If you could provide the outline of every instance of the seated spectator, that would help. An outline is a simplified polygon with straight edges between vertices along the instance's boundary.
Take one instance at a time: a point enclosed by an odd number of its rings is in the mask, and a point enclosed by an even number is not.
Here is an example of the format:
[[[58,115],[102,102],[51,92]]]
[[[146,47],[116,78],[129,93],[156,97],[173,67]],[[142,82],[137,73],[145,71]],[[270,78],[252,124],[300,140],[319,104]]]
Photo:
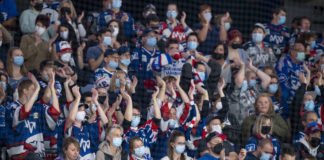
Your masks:
[[[150,155],[150,148],[144,146],[144,143],[142,139],[138,137],[134,137],[129,140],[130,145],[129,149],[130,151],[129,158],[127,159],[131,159],[138,160],[136,159],[145,160],[153,160],[151,156]]]
[[[280,114],[283,118],[289,118],[284,116],[286,115],[283,115],[284,108],[283,107],[281,104],[281,89],[279,85],[279,81],[277,76],[275,75],[271,75],[271,80],[267,90],[267,92],[271,98],[272,99],[272,103],[274,107],[276,113]]]
[[[269,96],[265,94],[261,94],[256,100],[255,105],[255,114],[248,116],[244,121],[242,125],[242,138],[243,144],[247,144],[246,143],[251,134],[251,130],[255,121],[259,115],[267,114],[271,117],[273,126],[272,133],[273,136],[278,137],[278,139],[282,142],[289,140],[290,136],[290,130],[286,122],[282,117],[274,112],[274,109]]]
[[[99,29],[103,29],[103,28],[107,27],[107,25],[111,20],[115,19],[123,23],[123,30],[126,38],[132,38],[133,35],[134,37],[135,31],[134,24],[134,20],[130,14],[122,10],[121,11],[122,4],[122,0],[111,0],[111,9],[107,10],[104,11],[99,14],[98,20],[98,24]]]
[[[48,29],[49,23],[49,18],[45,15],[38,15],[35,21],[36,29],[33,33],[34,34],[24,35],[21,39],[20,46],[21,50],[26,54],[24,54],[25,64],[28,71],[37,70],[39,70],[40,63],[44,60],[53,58],[53,56],[50,51],[50,44],[42,39],[41,36],[46,30],[47,27]]]
[[[249,137],[245,149],[248,151],[246,152],[251,152],[255,151],[260,140],[264,139],[268,139],[272,141],[273,147],[274,148],[273,153],[273,158],[275,159],[280,156],[281,149],[280,146],[280,141],[272,136],[272,130],[274,127],[273,121],[269,115],[261,115],[259,116],[258,116],[253,126],[252,132],[253,136]]]
[[[317,158],[318,159],[322,158],[324,151],[324,147],[322,143],[321,145],[321,133],[322,129],[321,126],[318,125],[317,122],[312,122],[308,124],[307,125],[305,129],[305,137],[300,140],[300,142],[296,143],[295,147],[298,152],[296,158],[299,159],[307,158],[307,156],[312,156]]]
[[[206,153],[200,158],[197,160],[212,160],[225,159],[225,150],[223,142],[226,138],[226,136],[215,132],[211,132],[206,138],[207,148],[208,152]]]
[[[243,61],[247,62],[247,58],[248,58],[252,59],[253,63],[253,65],[257,67],[258,68],[262,68],[268,66],[269,66],[273,67],[277,61],[277,59],[273,52],[272,48],[265,42],[263,42],[263,40],[265,36],[265,28],[262,24],[258,23],[256,23],[253,28],[252,33],[252,40],[243,45],[243,49],[244,48],[246,52],[246,56]]]
[[[63,144],[63,151],[64,155],[61,157],[56,158],[55,160],[78,160],[80,156],[79,154],[80,150],[80,146],[78,141],[75,138],[71,137],[67,137],[69,138],[65,138]]]
[[[245,158],[245,160],[268,160],[272,159],[273,155],[273,149],[274,151],[273,145],[271,140],[267,139],[262,139],[258,144],[257,149],[253,152],[248,152],[248,153]]]
[[[35,32],[36,27],[36,23],[33,23],[37,20],[36,19],[42,10],[43,8],[43,0],[29,0],[30,6],[30,8],[22,12],[19,19],[20,29],[24,34],[30,34]],[[41,37],[44,32],[45,34],[45,31],[40,35]],[[48,27],[47,25],[46,29]]]
[[[70,25],[67,23],[63,23],[58,26],[58,30],[57,32],[58,36],[57,37],[53,43],[52,48],[54,56],[55,54],[56,56],[57,48],[59,48],[59,44],[61,41],[65,41],[69,42],[72,47],[74,53],[75,51],[76,53],[78,46],[79,42],[78,44],[77,38],[75,34],[75,32],[71,25]]]
[[[293,147],[289,145],[290,146],[287,146],[283,148],[282,147],[280,159],[283,160],[295,160],[296,158],[296,152],[294,148],[295,147]]]
[[[107,159],[107,157],[113,160],[126,159],[127,159],[127,153],[124,153],[124,152],[121,146],[123,141],[122,139],[123,133],[123,129],[121,126],[117,125],[112,125],[107,129],[106,136],[106,140],[102,142],[99,146],[99,150],[97,151],[96,158],[98,160]]]

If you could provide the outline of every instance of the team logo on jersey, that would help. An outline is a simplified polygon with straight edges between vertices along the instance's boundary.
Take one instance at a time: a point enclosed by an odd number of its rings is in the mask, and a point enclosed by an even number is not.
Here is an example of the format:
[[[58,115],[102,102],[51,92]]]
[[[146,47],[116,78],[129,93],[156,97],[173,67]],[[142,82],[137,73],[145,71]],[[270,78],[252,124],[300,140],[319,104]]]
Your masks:
[[[85,153],[87,149],[90,148],[90,140],[85,140],[82,138],[80,142],[80,143],[81,150],[82,148]]]
[[[33,116],[34,119],[38,119],[39,118],[39,114],[38,113],[34,113]]]
[[[30,122],[29,120],[25,120],[24,123],[25,123],[25,127],[28,128],[29,132],[32,133],[33,133],[33,130],[36,129],[36,122]]]

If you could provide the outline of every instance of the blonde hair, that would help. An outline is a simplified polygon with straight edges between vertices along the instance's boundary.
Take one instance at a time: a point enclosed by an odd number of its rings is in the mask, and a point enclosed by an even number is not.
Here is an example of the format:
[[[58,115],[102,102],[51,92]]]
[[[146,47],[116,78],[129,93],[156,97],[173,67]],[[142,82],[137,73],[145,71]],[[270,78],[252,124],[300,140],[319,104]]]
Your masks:
[[[13,57],[14,59],[13,55],[14,51],[18,50],[23,51],[18,47],[11,47],[8,52],[7,63],[7,72],[9,76],[9,77],[13,77]],[[24,63],[20,68],[20,72],[24,77],[27,73],[27,70],[24,65]]]
[[[62,0],[62,3],[61,1],[59,11],[60,13],[60,9],[65,5],[69,5],[68,6],[71,10],[71,17],[73,18],[77,18],[77,14],[74,6],[72,1],[70,0]]]
[[[269,102],[269,111],[266,113],[270,114],[268,113],[273,113],[274,111],[274,107],[272,103],[272,101],[269,95],[270,94],[265,93],[261,93],[257,98],[255,101],[255,106],[254,104],[255,108],[255,112],[258,113],[259,113],[257,106],[257,102],[258,102],[260,98],[265,98],[263,97],[267,98],[267,99]]]
[[[257,135],[261,133],[261,129],[263,124],[266,124],[264,123],[268,120],[270,120],[271,126],[270,134],[271,133],[272,133],[273,126],[273,122],[271,116],[267,115],[269,114],[265,114],[263,115],[259,115],[256,120],[253,126],[252,133],[253,135]]]

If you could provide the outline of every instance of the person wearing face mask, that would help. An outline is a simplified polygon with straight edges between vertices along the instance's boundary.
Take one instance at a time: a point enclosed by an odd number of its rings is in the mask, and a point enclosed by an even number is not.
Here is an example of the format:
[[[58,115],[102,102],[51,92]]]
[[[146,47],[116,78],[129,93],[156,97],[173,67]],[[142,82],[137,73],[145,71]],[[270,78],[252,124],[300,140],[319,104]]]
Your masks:
[[[290,54],[287,55],[282,57],[277,63],[275,67],[275,69],[279,79],[279,84],[282,92],[281,101],[284,108],[289,108],[289,104],[290,106],[297,90],[301,85],[301,83],[299,77],[301,73],[305,73],[305,70],[303,64],[304,64],[305,56],[305,47],[303,43],[299,41],[297,41],[290,51]]]
[[[124,133],[125,135],[125,142],[127,142],[123,144],[123,148],[127,150],[128,149],[130,148],[131,153],[134,154],[134,150],[139,147],[134,147],[130,140],[135,137],[140,137],[143,141],[141,145],[145,148],[146,147],[151,147],[156,141],[161,119],[161,114],[160,109],[157,102],[157,96],[159,92],[159,88],[156,88],[156,91],[152,94],[152,98],[153,108],[154,118],[147,120],[144,124],[140,125],[142,115],[140,111],[141,111],[138,105],[136,104],[133,105],[132,99],[125,91],[121,90],[121,94],[124,100],[125,98],[127,105],[122,126],[126,132]],[[139,155],[136,156],[143,156],[143,154]]]
[[[19,19],[20,29],[21,30],[23,34],[27,34],[34,33],[36,25],[34,22],[35,22],[37,16],[39,15],[43,8],[43,0],[29,0],[30,6],[30,8],[26,10],[24,10],[21,14]]]
[[[33,34],[24,35],[21,39],[20,46],[20,47],[24,53],[25,63],[24,63],[28,71],[35,70],[39,70],[40,63],[44,60],[49,59],[51,59],[53,56],[49,49],[51,47],[50,46],[49,42],[44,41],[41,36],[45,32],[49,25],[49,20],[48,16],[39,14],[41,15],[38,15],[35,21],[36,26]]]
[[[58,44],[56,50],[57,50],[56,54],[57,52],[58,61],[57,59],[58,63],[59,63],[63,65],[67,65],[70,66],[75,67],[75,61],[73,56],[72,58],[72,53],[73,51],[70,44],[68,43],[70,42],[64,41],[60,41]]]
[[[296,40],[300,38],[301,34],[305,33],[309,33],[311,32],[310,27],[311,29],[311,21],[309,17],[298,17],[298,19],[296,23],[296,29],[294,30],[293,31],[290,37],[289,42],[290,46],[292,46],[295,42]]]
[[[106,158],[113,160],[127,159],[127,153],[124,153],[124,152],[121,146],[122,146],[123,138],[122,140],[123,133],[123,129],[121,126],[117,125],[112,125],[111,127],[107,128],[106,134],[106,138],[99,146],[99,148],[96,155],[96,159],[99,160],[108,159]]]
[[[142,18],[136,22],[135,23],[135,30],[137,37],[141,37],[143,32],[145,29],[145,28],[159,29],[159,30],[161,29],[159,17],[158,18],[156,8],[154,4],[147,4],[144,8],[142,14]],[[150,22],[154,19],[155,20],[159,20],[155,22],[160,25],[158,25],[157,24],[155,28],[153,27],[148,26],[148,22]],[[160,30],[159,32],[161,32]]]
[[[252,131],[252,135],[254,136],[249,137],[249,138],[246,144],[245,148],[247,151],[248,152],[252,152],[256,150],[257,150],[257,146],[260,140],[265,139],[270,139],[272,142],[274,150],[273,151],[273,159],[275,159],[280,156],[280,144],[279,140],[272,135],[273,134],[272,131],[274,127],[273,122],[273,121],[270,116],[266,115],[261,115],[259,116],[258,116],[253,126]]]
[[[293,136],[293,144],[295,144],[299,142],[301,142],[299,141],[305,137],[305,132],[304,132],[307,125],[313,122],[315,122],[320,123],[320,119],[318,117],[316,112],[310,111],[309,112],[305,112],[301,118],[301,122],[298,127],[298,131],[293,134],[294,138]]]
[[[130,151],[128,158],[130,160],[153,160],[153,159],[150,155],[150,148],[144,146],[144,144],[143,140],[139,137],[135,137],[131,138],[129,143],[130,143],[129,149]]]
[[[63,23],[58,26],[58,27],[57,33],[58,35],[54,42],[52,46],[52,51],[55,56],[58,48],[61,41],[65,41],[69,42],[74,53],[75,52],[76,52],[79,45],[76,37],[75,32],[71,25],[70,25],[67,23]]]
[[[186,146],[186,141],[185,136],[182,132],[176,131],[174,131],[171,135],[169,139],[168,146],[168,155],[162,158],[161,160],[169,160],[173,159],[188,160],[192,160],[192,158],[188,157],[185,152]]]
[[[181,13],[181,18],[179,22],[177,19],[178,15],[180,15],[177,5],[174,3],[169,3],[167,7],[167,11],[166,15],[167,17],[166,21],[161,23],[162,27],[162,39],[177,39],[180,44],[183,45],[184,45],[185,42],[187,37],[192,31],[192,29],[187,25],[186,20],[186,13],[184,12]]]
[[[290,32],[289,34],[289,29],[285,26],[286,20],[286,11],[284,8],[280,7],[275,9],[274,10],[272,14],[272,19],[270,23],[265,24],[266,34],[265,39],[264,37],[264,42],[267,42],[273,50],[275,55],[279,58],[283,53],[285,53],[289,42]]]
[[[109,21],[108,26],[108,27],[112,32],[112,39],[116,46],[129,46],[128,43],[127,39],[125,38],[124,33],[123,27],[121,22],[118,20],[112,19],[114,20]]]
[[[210,5],[206,4],[202,4],[199,8],[199,12],[198,17],[200,21],[199,23],[194,25],[193,28],[198,34],[198,38],[201,43],[198,48],[198,50],[202,51],[205,55],[208,55],[212,53],[212,49],[213,45],[221,41],[221,42],[225,42],[227,38],[227,34],[230,18],[230,16],[228,12],[227,13],[222,15],[220,19],[220,24],[218,25],[214,24],[213,21],[213,17],[212,8]]]
[[[25,68],[24,61],[25,61],[22,50],[20,48],[16,47],[13,47],[9,49],[8,54],[7,65],[7,70],[9,78],[8,81],[8,85],[15,91],[19,83],[23,80],[24,80],[28,79],[27,74],[27,69]]]
[[[104,28],[97,33],[97,37],[99,41],[99,44],[95,46],[89,47],[86,54],[86,61],[88,64],[91,71],[94,71],[98,69],[99,68],[104,67],[104,61],[105,53],[107,49],[115,48],[116,49],[113,45],[112,36],[112,31],[109,29]]]
[[[197,33],[193,32],[188,35],[186,41],[187,41],[186,48],[186,52],[184,52],[182,53],[182,57],[186,59],[186,60],[189,64],[193,65],[197,62],[203,62],[207,63],[209,59],[202,55],[204,54],[200,52],[197,49],[199,45],[199,42]]]
[[[168,94],[164,93],[167,92],[171,93],[173,88],[165,87],[173,84],[164,82],[161,78],[157,78],[158,84],[160,91],[158,97],[158,102],[161,107],[161,112],[162,118],[160,123],[159,132],[157,136],[158,137],[156,141],[152,146],[151,152],[154,159],[160,159],[168,155],[168,145],[167,143],[170,138],[171,133],[176,131],[180,131],[187,135],[190,134],[191,130],[193,126],[187,125],[195,123],[199,121],[200,117],[197,107],[196,107],[190,103],[188,95],[187,95],[176,81],[176,88],[184,104],[180,105],[185,105],[182,112],[177,108],[176,109],[177,104],[168,99]],[[193,89],[189,90],[189,95],[193,96]],[[179,120],[181,119],[177,117],[187,117],[185,121]],[[149,114],[152,114],[153,106],[151,106]],[[169,107],[171,105],[174,107]],[[148,116],[152,117],[153,115]],[[163,78],[166,79],[168,78]]]
[[[95,121],[88,121],[85,119],[86,115],[86,110],[85,105],[80,105],[81,94],[77,85],[72,88],[72,92],[75,98],[73,104],[70,109],[69,115],[66,119],[64,129],[64,133],[65,131],[67,137],[73,137],[77,139],[80,143],[80,159],[83,160],[91,159],[95,159],[95,154],[97,151],[99,144],[99,140],[101,136],[102,132],[101,131],[103,127],[109,122],[102,108],[102,106],[98,101],[98,91],[95,89],[92,90],[92,102],[96,105],[97,111],[97,117]]]
[[[258,98],[256,99],[255,106],[254,111],[255,109],[255,114],[253,114],[245,118],[241,126],[242,138],[241,136],[242,144],[246,144],[250,136],[259,136],[255,133],[261,133],[260,130],[255,130],[258,132],[255,132],[251,133],[251,129],[252,129],[256,121],[259,117],[261,115],[266,115],[266,119],[270,119],[271,124],[272,128],[272,133],[269,135],[271,135],[278,138],[280,142],[288,142],[290,139],[290,128],[289,128],[287,123],[280,115],[275,113],[273,105],[272,105],[270,97],[267,94],[263,93],[264,94],[260,94]],[[258,127],[261,127],[261,120]],[[262,121],[262,123],[264,122],[266,121]],[[257,128],[255,129],[259,129],[261,128]]]
[[[105,67],[99,69],[95,71],[95,80],[96,86],[101,87],[108,87],[110,83],[110,81],[119,64],[119,55],[117,50],[113,49],[108,49],[105,53],[105,59],[104,57]]]
[[[228,47],[228,59],[230,60],[239,59],[243,60],[244,55],[246,55],[245,51],[242,47],[243,39],[242,34],[239,30],[235,29],[231,29],[228,33],[228,43],[227,41]]]
[[[285,116],[284,112],[289,109],[286,108],[286,109],[282,106],[280,101],[281,99],[281,89],[279,85],[279,80],[277,76],[275,75],[270,75],[271,79],[270,83],[267,89],[267,93],[269,93],[272,100],[273,106],[274,104],[275,112],[281,115],[285,118],[287,118],[289,117],[285,117]]]
[[[324,147],[323,143],[322,145],[321,142],[321,138],[322,126],[321,126],[315,122],[312,122],[307,125],[305,129],[305,137],[300,140],[295,146],[295,148],[298,152],[296,158],[297,159],[302,159],[308,157],[306,156],[311,156],[316,158],[319,159],[323,159]]]
[[[245,160],[271,160],[273,156],[273,152],[274,148],[272,141],[269,139],[261,139],[257,145],[257,149],[253,152],[248,152],[245,158]]]
[[[222,134],[220,134],[216,132],[212,132],[207,136],[205,140],[207,145],[207,150],[209,151],[197,160],[220,160],[225,159],[225,150],[224,145],[223,143],[225,139],[226,141],[226,136]]]
[[[39,82],[41,89],[40,93],[44,96],[42,97],[41,98],[42,102],[46,104],[50,104],[51,102],[51,97],[50,86],[48,86],[48,82],[50,81],[50,77],[53,72],[55,72],[54,66],[54,62],[49,60],[44,60],[40,65],[40,73]],[[55,81],[55,87],[58,98],[59,97],[62,95],[62,87],[60,82],[56,80]]]
[[[111,20],[115,19],[119,21],[123,24],[123,29],[125,37],[130,38],[135,34],[134,21],[133,17],[128,13],[124,11],[121,9],[123,1],[124,0],[111,0],[111,9],[106,10],[100,13],[98,19],[98,24],[97,24],[100,29],[107,27],[107,25]]]
[[[265,36],[265,29],[264,25],[260,24],[261,23],[256,23],[253,28],[252,33],[252,40],[246,43],[243,47],[247,53],[245,58],[243,58],[246,63],[248,57],[252,59],[253,61],[254,66],[256,66],[258,68],[262,68],[268,66],[274,66],[277,61],[277,59],[272,50],[266,42],[263,42],[263,40]]]
[[[56,97],[54,86],[54,81],[55,80],[51,79],[51,90],[53,102],[51,105],[47,105],[36,102],[39,93],[40,87],[37,80],[33,74],[29,73],[29,79],[21,82],[18,87],[18,91],[19,99],[11,104],[10,103],[11,107],[9,111],[9,115],[12,114],[12,115],[8,117],[11,121],[12,128],[9,127],[8,135],[7,139],[10,146],[7,150],[10,159],[14,157],[20,159],[19,157],[25,157],[30,151],[26,149],[18,150],[12,148],[20,147],[24,148],[25,145],[30,145],[33,149],[33,153],[41,157],[45,156],[44,155],[45,149],[44,141],[46,132],[53,132],[55,128],[56,124],[57,117],[60,113],[60,110],[57,95]],[[33,143],[29,139],[33,137]],[[14,134],[18,132],[22,134]],[[44,126],[40,124],[47,124]],[[36,143],[38,145],[33,145]],[[43,120],[46,118],[46,121]]]

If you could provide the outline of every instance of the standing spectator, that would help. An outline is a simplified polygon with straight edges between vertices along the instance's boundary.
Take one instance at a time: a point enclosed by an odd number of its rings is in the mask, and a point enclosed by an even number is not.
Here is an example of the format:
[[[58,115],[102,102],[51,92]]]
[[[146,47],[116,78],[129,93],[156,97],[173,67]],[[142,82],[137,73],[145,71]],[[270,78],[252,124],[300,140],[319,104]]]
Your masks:
[[[274,55],[273,51],[269,45],[265,42],[263,42],[263,40],[265,36],[265,28],[262,24],[258,23],[256,23],[253,28],[252,33],[252,41],[247,42],[243,47],[246,51],[247,55],[247,57],[251,58],[253,62],[253,65],[257,67],[258,68],[263,68],[267,66],[269,66],[273,67],[275,64],[277,60],[276,56]],[[245,60],[242,60],[246,62],[246,58],[242,58]]]
[[[43,0],[29,0],[30,2],[30,8],[22,12],[22,13],[20,16],[19,22],[20,26],[20,30],[25,34],[30,34],[35,32],[36,23],[33,23],[37,20],[36,19],[42,10],[43,8]]]
[[[27,71],[24,64],[24,60],[23,53],[20,48],[14,47],[10,49],[8,53],[7,66],[7,70],[9,78],[8,81],[9,82],[9,86],[14,90],[16,89],[19,83],[23,80],[27,79]]]
[[[197,160],[214,160],[225,159],[225,151],[223,142],[226,138],[226,136],[222,134],[220,134],[216,132],[212,132],[206,137],[207,149],[209,151],[200,158]]]
[[[58,25],[58,29],[57,33],[58,35],[54,42],[52,46],[53,54],[55,57],[58,47],[59,49],[59,43],[62,41],[67,41],[72,47],[73,52],[75,53],[77,51],[78,45],[79,44],[77,40],[77,38],[75,32],[73,28],[70,24],[66,23],[62,23],[59,27]]]
[[[227,38],[227,34],[226,25],[229,18],[229,13],[226,13],[226,14],[222,16],[220,25],[218,26],[215,24],[213,24],[213,17],[212,8],[209,4],[204,4],[200,6],[199,11],[199,15],[198,15],[200,22],[193,27],[196,32],[198,33],[198,37],[201,44],[198,48],[198,50],[199,50],[206,55],[210,55],[212,52],[212,47],[214,47],[214,45],[220,41],[224,42]]]
[[[123,28],[125,35],[125,37],[130,38],[135,35],[134,21],[133,17],[128,13],[122,10],[121,11],[122,4],[122,0],[111,0],[111,9],[107,10],[104,11],[99,14],[98,23],[99,29],[105,28],[110,21],[114,19],[118,20],[123,23]]]
[[[2,0],[0,3],[0,20],[1,24],[10,30],[12,30],[16,29],[17,25],[17,19],[18,13],[16,3],[14,0]]]
[[[288,43],[289,41],[289,37],[290,37],[288,28],[285,26],[286,20],[286,10],[283,8],[276,8],[273,12],[271,23],[265,24],[266,32],[266,36],[264,40],[266,42],[271,46],[274,51],[274,54],[279,58],[280,58],[287,48]]]
[[[179,12],[179,11],[176,4],[174,3],[169,3],[167,7],[167,12],[166,14],[167,18],[165,22],[162,22],[162,37],[165,39],[177,39],[179,43],[185,47],[185,42],[187,38],[188,34],[192,32],[191,28],[187,25],[186,20],[186,13],[184,12],[182,12],[180,23],[177,19]]]
[[[25,64],[28,71],[37,70],[39,70],[40,63],[44,60],[48,59],[52,59],[53,57],[50,51],[50,44],[42,39],[41,35],[45,32],[49,25],[49,18],[45,15],[38,15],[35,21],[36,29],[33,34],[23,36],[20,43],[20,47],[25,54],[24,55],[25,60],[26,60]]]
[[[290,50],[290,54],[283,57],[279,60],[275,68],[279,78],[279,83],[282,90],[282,94],[281,101],[284,109],[283,114],[286,117],[288,117],[289,111],[288,109],[295,95],[296,90],[300,87],[301,83],[299,79],[299,75],[305,73],[304,68],[303,66],[305,58],[305,52],[306,50],[304,44],[301,42],[297,41],[294,45]]]

